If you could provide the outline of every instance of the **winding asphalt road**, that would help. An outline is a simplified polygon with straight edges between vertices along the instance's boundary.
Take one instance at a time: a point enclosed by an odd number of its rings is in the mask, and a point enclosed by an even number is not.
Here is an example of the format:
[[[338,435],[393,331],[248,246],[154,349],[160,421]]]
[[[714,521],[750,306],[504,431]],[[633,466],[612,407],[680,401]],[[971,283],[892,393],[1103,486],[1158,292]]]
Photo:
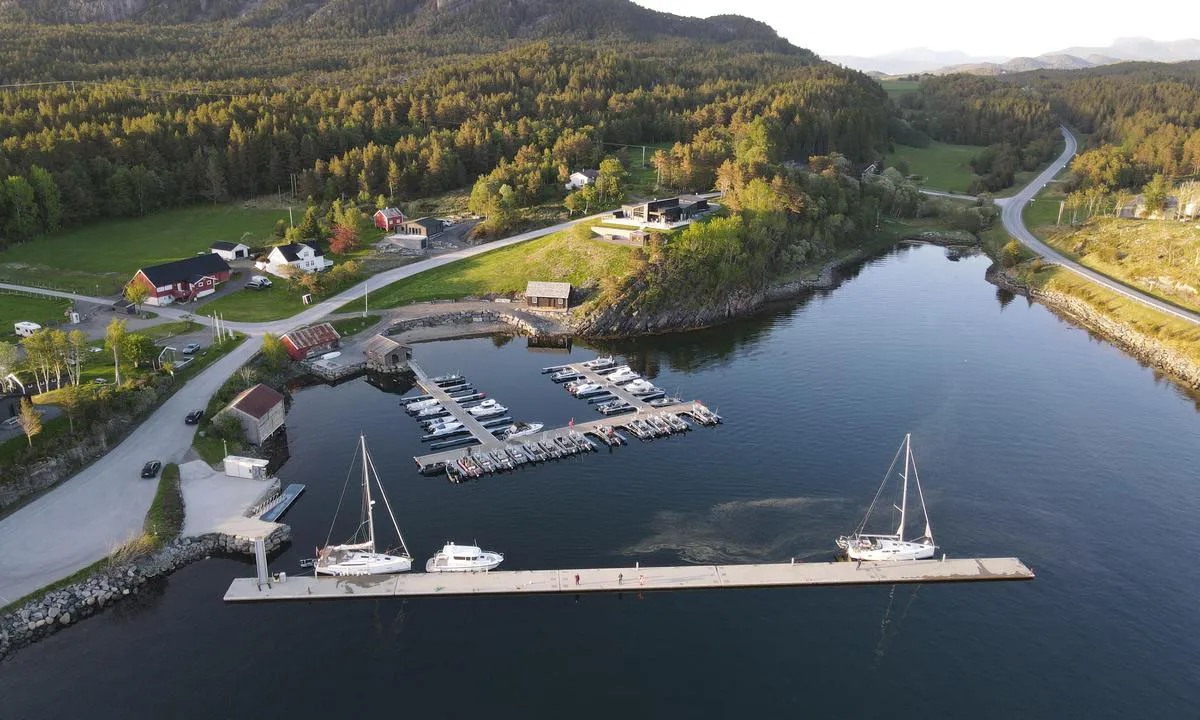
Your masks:
[[[144,462],[155,457],[165,463],[182,461],[192,442],[194,427],[183,424],[185,413],[204,406],[225,380],[250,359],[262,344],[258,337],[267,332],[279,334],[317,321],[349,302],[362,299],[365,292],[443,265],[566,229],[578,221],[570,221],[399,267],[379,274],[286,320],[261,323],[226,323],[231,328],[254,336],[187,382],[122,442],[69,480],[0,521],[0,605],[7,604],[102,559],[127,540],[139,534],[158,483],[140,479],[140,469]],[[0,283],[0,287],[62,297],[81,298],[72,294]],[[190,313],[185,309],[165,307],[154,309],[160,316],[176,320]],[[84,298],[109,305],[112,299]]]
[[[1050,262],[1121,295],[1146,305],[1166,314],[1200,325],[1200,314],[1180,308],[1129,287],[1095,271],[1085,267],[1065,256],[1036,238],[1023,224],[1022,211],[1038,191],[1054,178],[1070,161],[1077,151],[1077,144],[1072,134],[1064,126],[1061,130],[1066,144],[1064,151],[1057,159],[1022,190],[1004,202],[1001,216],[1004,227],[1014,238],[1040,255],[1046,262]]]

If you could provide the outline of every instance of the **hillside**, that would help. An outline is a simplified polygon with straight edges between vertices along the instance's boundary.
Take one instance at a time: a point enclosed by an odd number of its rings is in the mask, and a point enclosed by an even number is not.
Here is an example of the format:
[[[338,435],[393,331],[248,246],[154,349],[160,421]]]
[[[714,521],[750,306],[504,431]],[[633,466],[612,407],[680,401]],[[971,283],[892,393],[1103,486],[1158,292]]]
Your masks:
[[[659,37],[674,37],[713,42],[749,41],[775,51],[795,50],[764,23],[736,16],[718,16],[706,19],[683,17],[645,9],[627,0],[207,0],[203,2],[177,0],[0,0],[0,23],[81,24],[135,23],[156,26],[219,23],[227,27],[282,28],[304,32],[369,35],[398,33],[411,37],[460,36],[464,35],[497,39],[550,37],[580,39],[619,37],[643,40]]]

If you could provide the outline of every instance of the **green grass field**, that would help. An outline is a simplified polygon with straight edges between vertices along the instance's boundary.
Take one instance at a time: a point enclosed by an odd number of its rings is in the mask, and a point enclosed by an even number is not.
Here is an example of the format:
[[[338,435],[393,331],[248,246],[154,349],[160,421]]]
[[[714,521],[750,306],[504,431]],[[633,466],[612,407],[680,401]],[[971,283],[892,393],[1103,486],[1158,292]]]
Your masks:
[[[289,289],[287,280],[275,278],[271,287],[259,290],[241,289],[212,301],[196,307],[195,314],[206,316],[214,314],[220,315],[224,320],[244,322],[262,322],[286,318],[302,311],[305,307],[302,300],[303,291]]]
[[[339,319],[330,322],[342,337],[353,335],[373,325],[379,321],[380,315],[369,314],[365,317],[352,317]]]
[[[244,242],[249,245],[264,244],[272,237],[271,232],[277,220],[287,218],[287,210],[247,209],[239,205],[193,206],[165,211],[141,218],[98,222],[18,245],[0,253],[0,281],[59,288],[86,294],[112,294],[118,291],[139,267],[183,258],[207,249],[216,240],[239,241],[248,233]]]
[[[14,323],[21,321],[31,321],[49,328],[52,323],[58,323],[64,320],[63,310],[69,305],[69,301],[39,297],[33,297],[0,291],[0,340],[14,342],[19,339],[14,332]]]
[[[931,142],[929,146],[921,149],[902,145],[896,145],[896,152],[886,157],[886,161],[889,166],[894,165],[901,160],[906,160],[909,165],[910,173],[925,177],[923,184],[930,188],[965,194],[976,177],[969,164],[971,159],[984,148],[977,146]]]
[[[911,80],[888,80],[879,80],[880,85],[884,88],[890,98],[894,101],[898,101],[907,95],[915,93],[919,90],[920,85],[919,81]]]
[[[393,307],[414,302],[524,291],[528,280],[565,281],[578,285],[607,276],[621,276],[629,273],[634,266],[636,251],[630,248],[574,237],[568,232],[560,232],[541,238],[500,249],[433,269],[371,292],[371,308]],[[351,312],[361,309],[361,302],[355,301],[340,308],[340,312]]]

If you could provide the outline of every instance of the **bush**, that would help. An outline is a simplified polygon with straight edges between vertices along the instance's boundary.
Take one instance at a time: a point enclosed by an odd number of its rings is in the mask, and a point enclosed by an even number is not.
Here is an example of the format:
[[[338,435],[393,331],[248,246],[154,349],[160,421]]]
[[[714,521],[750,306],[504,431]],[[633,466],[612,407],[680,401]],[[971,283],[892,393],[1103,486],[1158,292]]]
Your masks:
[[[1020,261],[1023,250],[1021,245],[1014,239],[1003,246],[1001,253],[1001,263],[1004,268],[1011,268],[1017,265]]]
[[[230,414],[224,414],[217,417],[213,423],[213,429],[216,435],[223,439],[231,441],[241,441],[243,437],[243,429],[237,418]]]

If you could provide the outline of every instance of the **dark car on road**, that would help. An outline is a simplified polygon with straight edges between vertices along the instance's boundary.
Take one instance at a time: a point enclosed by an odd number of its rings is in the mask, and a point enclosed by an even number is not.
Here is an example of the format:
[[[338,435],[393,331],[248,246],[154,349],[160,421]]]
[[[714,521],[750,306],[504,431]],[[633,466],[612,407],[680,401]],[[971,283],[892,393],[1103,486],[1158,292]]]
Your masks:
[[[195,425],[199,423],[204,413],[204,409],[198,409],[187,414],[185,418],[185,424],[191,425]]]
[[[141,478],[155,478],[161,468],[161,462],[156,460],[146,462],[141,471]]]

